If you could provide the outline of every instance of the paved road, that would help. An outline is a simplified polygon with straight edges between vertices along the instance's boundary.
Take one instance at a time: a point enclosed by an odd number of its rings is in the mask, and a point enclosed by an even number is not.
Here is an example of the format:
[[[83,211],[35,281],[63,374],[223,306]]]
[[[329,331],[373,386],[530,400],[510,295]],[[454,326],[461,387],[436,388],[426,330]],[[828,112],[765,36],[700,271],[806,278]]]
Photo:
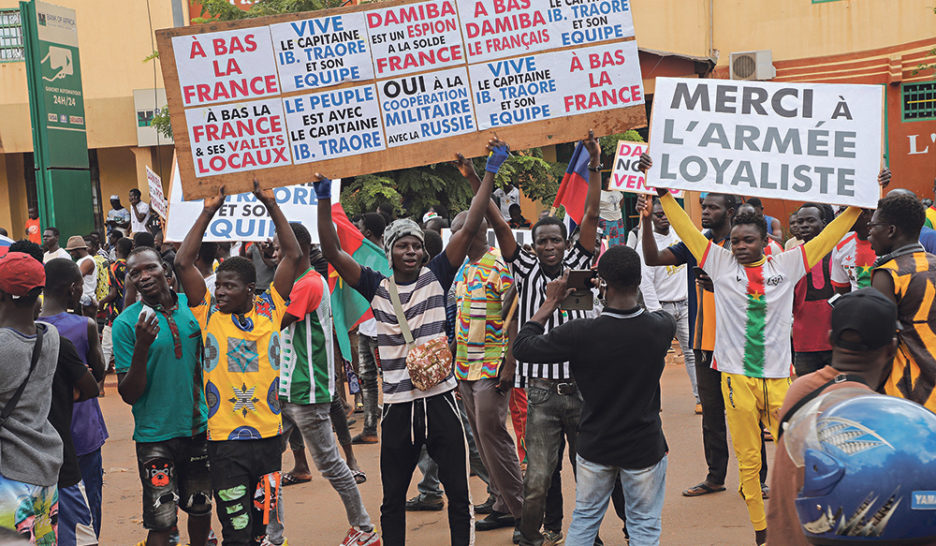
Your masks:
[[[741,545],[754,543],[744,503],[737,494],[737,467],[733,456],[729,464],[727,491],[698,498],[685,498],[680,493],[683,489],[701,480],[705,474],[700,427],[700,416],[695,415],[688,379],[681,361],[671,358],[663,377],[663,423],[670,450],[664,508],[662,545]],[[105,476],[102,538],[101,545],[134,545],[146,536],[141,523],[140,485],[136,469],[130,408],[117,396],[115,376],[108,376],[106,389],[107,395],[101,402],[111,437],[103,448]],[[317,476],[310,482],[285,489],[286,533],[291,546],[338,545],[349,527],[340,500],[326,480]],[[440,545],[448,543],[447,512],[408,513],[407,543],[419,545]],[[369,480],[360,487],[366,507],[374,521],[378,522],[381,491],[378,469],[378,445],[355,446],[355,453]],[[601,536],[607,545],[624,545],[621,524],[610,509],[601,528]],[[568,527],[574,507],[574,478],[567,460],[562,470],[565,512],[564,527]],[[511,529],[478,533],[477,544],[510,546]],[[471,478],[473,500],[480,502],[486,498],[483,482],[476,478]],[[292,468],[291,455],[285,455],[284,468]],[[352,426],[352,434],[359,433],[362,419]],[[412,495],[416,492],[417,472],[411,487]],[[772,461],[773,445],[769,443],[769,453]]]

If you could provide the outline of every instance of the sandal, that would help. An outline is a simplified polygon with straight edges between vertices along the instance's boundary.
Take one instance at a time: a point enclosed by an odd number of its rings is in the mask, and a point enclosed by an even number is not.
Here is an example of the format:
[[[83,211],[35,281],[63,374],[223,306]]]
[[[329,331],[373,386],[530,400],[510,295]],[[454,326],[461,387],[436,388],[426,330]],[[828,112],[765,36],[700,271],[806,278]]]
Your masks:
[[[704,481],[683,491],[681,495],[688,497],[694,497],[717,492],[725,491],[726,488],[722,485],[718,486],[713,486]]]
[[[360,470],[351,470],[351,472],[356,484],[361,484],[366,483],[367,477],[364,471]]]
[[[288,472],[283,474],[281,480],[282,486],[289,486],[309,482],[311,481],[311,478],[304,478],[296,476]]]

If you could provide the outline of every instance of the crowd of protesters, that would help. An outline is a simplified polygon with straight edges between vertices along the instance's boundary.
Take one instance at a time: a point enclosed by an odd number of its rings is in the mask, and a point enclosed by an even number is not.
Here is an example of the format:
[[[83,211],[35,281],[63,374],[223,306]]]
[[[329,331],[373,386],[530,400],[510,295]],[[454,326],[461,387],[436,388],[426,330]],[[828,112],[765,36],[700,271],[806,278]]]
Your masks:
[[[639,198],[640,228],[627,235],[620,193],[603,190],[600,146],[591,132],[580,144],[587,154],[587,191],[577,227],[547,213],[531,227],[531,246],[520,245],[513,230],[531,226],[520,211],[518,186],[494,190],[495,176],[510,153],[507,143],[491,139],[483,173],[459,153],[454,164],[474,190],[469,208],[453,217],[436,205],[418,223],[385,206],[352,219],[356,241],[382,252],[378,261],[363,261],[347,240],[348,218],[335,216],[330,179],[316,172],[317,225],[290,224],[269,189],[253,188],[277,229],[267,243],[205,243],[205,231],[226,198],[223,187],[210,198],[180,244],[165,243],[158,218],[132,189],[128,210],[112,195],[106,234],[64,235],[52,225],[40,230],[38,211],[30,208],[25,239],[0,246],[0,338],[6,355],[0,393],[0,525],[30,544],[94,545],[102,532],[103,445],[109,436],[100,404],[105,373],[116,372],[119,397],[132,408],[145,546],[188,544],[287,545],[282,488],[312,479],[307,456],[341,499],[349,529],[341,544],[364,546],[423,543],[407,532],[406,511],[447,509],[451,545],[474,544],[477,532],[512,527],[512,543],[533,546],[604,544],[597,531],[611,503],[631,545],[660,544],[669,449],[661,418],[660,380],[676,339],[701,425],[706,477],[681,493],[694,498],[724,491],[731,450],[737,460],[741,498],[747,507],[755,545],[868,542],[923,544],[936,541],[936,473],[929,458],[936,450],[936,314],[936,266],[931,225],[936,214],[908,190],[891,189],[874,210],[806,203],[790,216],[787,232],[758,199],[711,193],[700,199],[701,231],[667,190]],[[351,362],[342,358],[328,271],[365,299],[371,310],[351,333]],[[358,487],[367,480],[351,446],[379,443],[382,496],[379,514],[369,514]],[[565,450],[575,475],[575,509],[563,534],[561,462]],[[473,505],[469,494],[469,471],[487,483],[488,499]],[[341,539],[293,535],[292,544],[317,544]],[[348,419],[362,412],[363,431],[351,438]],[[416,468],[422,474],[417,497],[406,498]],[[778,444],[768,479],[766,441]],[[283,472],[283,452],[290,449],[295,467]],[[885,168],[876,182],[886,188],[892,176]],[[653,168],[645,153],[640,168]]]

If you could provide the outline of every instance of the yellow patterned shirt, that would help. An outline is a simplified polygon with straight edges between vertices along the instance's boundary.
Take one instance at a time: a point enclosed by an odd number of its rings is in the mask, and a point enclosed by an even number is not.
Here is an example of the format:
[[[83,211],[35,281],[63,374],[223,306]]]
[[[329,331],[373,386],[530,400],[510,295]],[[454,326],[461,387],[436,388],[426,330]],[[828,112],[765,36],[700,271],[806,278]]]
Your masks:
[[[240,320],[237,315],[222,313],[213,305],[207,291],[202,301],[190,309],[201,326],[204,345],[203,376],[208,413],[208,439],[213,441],[226,440],[248,440],[274,437],[283,431],[278,397],[280,357],[280,342],[279,327],[286,310],[286,303],[272,285],[268,291],[254,299],[253,309]]]

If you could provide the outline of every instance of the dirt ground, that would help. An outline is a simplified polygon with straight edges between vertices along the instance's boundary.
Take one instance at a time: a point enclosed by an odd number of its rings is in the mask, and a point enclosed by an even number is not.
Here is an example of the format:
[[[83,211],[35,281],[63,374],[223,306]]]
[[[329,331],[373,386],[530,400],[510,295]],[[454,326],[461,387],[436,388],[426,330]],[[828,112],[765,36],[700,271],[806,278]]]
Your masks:
[[[702,449],[700,416],[694,414],[694,404],[687,375],[681,359],[671,353],[662,381],[664,430],[670,447],[663,519],[662,545],[736,545],[753,544],[753,532],[748,519],[745,504],[737,493],[738,482],[736,461],[732,455],[728,468],[727,491],[696,498],[684,498],[680,491],[704,479],[706,469]],[[123,403],[116,391],[116,378],[111,374],[106,381],[107,396],[100,401],[111,436],[103,448],[105,479],[101,545],[133,545],[146,537],[141,522],[141,491],[131,436],[133,424],[130,407]],[[316,476],[309,482],[284,489],[286,535],[291,546],[338,545],[349,528],[339,497],[324,478]],[[442,545],[448,543],[447,511],[407,513],[407,543],[417,545]],[[378,525],[381,488],[378,467],[379,445],[355,446],[355,455],[369,479],[360,488],[367,509],[374,522]],[[610,507],[601,527],[600,536],[607,545],[625,545],[621,524]],[[575,485],[571,468],[567,459],[563,467],[564,529],[569,525],[575,501]],[[510,546],[512,529],[478,532],[476,544]],[[484,484],[478,478],[471,478],[472,498],[476,504],[486,499]],[[363,419],[359,413],[357,421],[351,428],[353,435],[360,431]],[[284,470],[292,468],[292,456],[286,454],[283,463]],[[418,469],[411,485],[411,494],[416,494],[416,484],[420,476]],[[770,461],[773,457],[773,444],[768,444]],[[214,529],[219,532],[220,526],[215,519]]]

